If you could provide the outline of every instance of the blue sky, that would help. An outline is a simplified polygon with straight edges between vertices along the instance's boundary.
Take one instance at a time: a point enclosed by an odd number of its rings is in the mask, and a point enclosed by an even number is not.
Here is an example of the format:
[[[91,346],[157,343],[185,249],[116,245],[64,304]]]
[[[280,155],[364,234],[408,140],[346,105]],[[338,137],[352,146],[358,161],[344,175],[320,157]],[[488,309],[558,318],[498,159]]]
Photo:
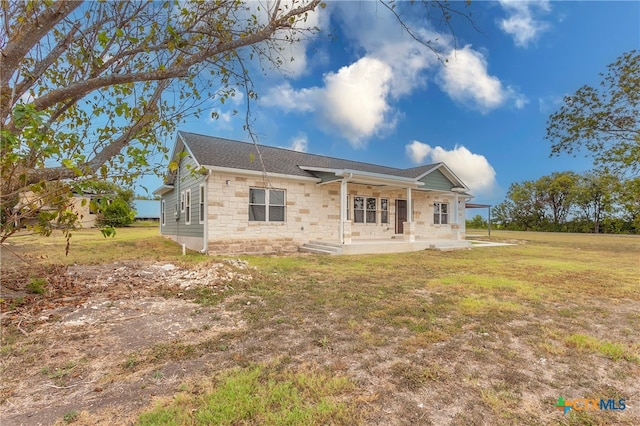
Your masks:
[[[591,168],[591,161],[582,157],[549,158],[550,146],[544,139],[547,117],[560,106],[563,95],[570,94],[585,84],[597,85],[600,80],[599,74],[623,52],[640,48],[640,2],[557,2],[541,1],[495,2],[473,1],[468,9],[479,32],[460,19],[453,22],[456,38],[427,22],[415,22],[413,28],[421,34],[435,39],[447,63],[444,67],[432,53],[402,32],[391,14],[374,1],[344,2],[329,1],[327,8],[310,15],[308,23],[318,26],[322,31],[285,52],[296,60],[287,64],[287,72],[254,72],[253,77],[260,99],[252,105],[252,124],[261,144],[291,148],[313,153],[403,168],[423,164],[444,161],[471,187],[475,202],[497,204],[502,201],[510,184],[562,170],[582,171]],[[190,119],[179,127],[183,130],[246,141],[243,96],[238,96],[236,102],[210,107],[220,115],[218,120]],[[152,190],[161,183],[145,182]]]

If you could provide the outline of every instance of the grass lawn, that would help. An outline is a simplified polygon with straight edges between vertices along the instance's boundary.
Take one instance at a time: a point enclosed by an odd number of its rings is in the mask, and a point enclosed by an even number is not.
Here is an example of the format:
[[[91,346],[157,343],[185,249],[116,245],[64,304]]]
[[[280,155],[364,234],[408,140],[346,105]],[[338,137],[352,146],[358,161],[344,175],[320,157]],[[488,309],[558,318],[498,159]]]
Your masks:
[[[401,254],[344,256],[262,256],[242,257],[254,268],[252,281],[233,283],[222,297],[203,290],[157,291],[160,297],[181,302],[196,301],[203,309],[218,309],[217,317],[184,338],[108,355],[113,364],[100,363],[107,355],[88,354],[73,361],[61,359],[45,369],[34,353],[48,343],[36,324],[27,329],[28,320],[3,324],[1,374],[9,379],[0,391],[0,408],[21,419],[21,413],[10,408],[26,397],[10,384],[17,364],[45,380],[57,380],[67,371],[87,371],[96,363],[103,369],[96,382],[103,394],[128,389],[129,401],[114,400],[98,409],[71,398],[73,380],[59,381],[52,390],[70,398],[68,404],[57,404],[58,423],[95,424],[100,422],[151,424],[364,424],[394,425],[417,424],[487,424],[640,425],[640,238],[627,236],[556,234],[492,231],[491,240],[511,242],[515,245],[446,252],[428,251]],[[81,231],[73,236],[70,256],[65,257],[63,238],[18,237],[10,250],[3,249],[3,269],[15,253],[30,263],[99,264],[129,259],[180,263],[185,268],[207,268],[215,260],[196,254],[180,257],[180,248],[157,236],[157,228],[120,229],[114,239],[103,239],[97,232]],[[566,414],[555,406],[560,396],[569,401],[580,398],[626,401],[626,410],[580,410],[580,405]],[[237,327],[209,336],[217,321],[232,313]],[[53,330],[56,325],[54,318],[45,324]]]

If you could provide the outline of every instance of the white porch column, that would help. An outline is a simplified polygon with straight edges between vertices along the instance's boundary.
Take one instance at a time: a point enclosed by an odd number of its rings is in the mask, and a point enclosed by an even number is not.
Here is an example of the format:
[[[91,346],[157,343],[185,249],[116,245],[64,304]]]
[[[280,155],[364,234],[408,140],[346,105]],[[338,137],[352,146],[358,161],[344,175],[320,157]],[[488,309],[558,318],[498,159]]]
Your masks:
[[[456,239],[460,239],[459,220],[459,195],[456,191],[455,193],[454,200],[454,208],[453,210],[454,218],[451,226],[452,230],[452,236]]]
[[[459,224],[459,195],[456,191],[455,195],[454,214],[454,224]]]
[[[345,244],[344,237],[344,223],[346,219],[346,209],[347,183],[346,179],[341,180],[340,195],[340,213],[339,236],[341,244]]]
[[[413,242],[415,241],[415,231],[416,233],[415,224],[413,221],[412,191],[411,187],[407,187],[407,222],[406,221],[403,227],[404,233],[404,238],[406,241]]]

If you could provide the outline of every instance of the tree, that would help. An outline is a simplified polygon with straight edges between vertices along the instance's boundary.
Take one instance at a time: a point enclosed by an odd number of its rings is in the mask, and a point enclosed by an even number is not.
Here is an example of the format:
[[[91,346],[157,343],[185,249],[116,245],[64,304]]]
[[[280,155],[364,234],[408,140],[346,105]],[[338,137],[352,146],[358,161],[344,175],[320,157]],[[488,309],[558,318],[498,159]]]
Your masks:
[[[26,1],[1,1],[0,74],[0,207],[2,219],[0,226],[0,243],[14,233],[19,220],[38,217],[44,207],[62,214],[70,192],[69,181],[110,178],[130,182],[150,166],[149,159],[154,152],[166,152],[161,143],[188,114],[198,114],[203,103],[214,100],[223,103],[241,89],[247,103],[256,98],[249,71],[251,61],[278,68],[289,59],[282,48],[317,30],[306,25],[308,14],[323,6],[320,0],[278,0],[262,3],[237,0],[112,1]],[[466,14],[458,12],[446,1],[428,2],[416,2],[428,19],[441,20],[450,28],[451,16]],[[402,19],[401,9],[395,1],[381,3],[399,19],[400,25],[414,38],[420,38]],[[438,40],[419,40],[436,52]],[[28,205],[21,203],[21,195],[27,192],[34,195]]]
[[[623,181],[620,185],[619,196],[619,202],[622,208],[623,217],[626,223],[629,223],[629,231],[640,235],[640,177],[636,177],[636,178]]]
[[[473,229],[478,229],[487,228],[487,221],[480,215],[475,215],[471,220],[467,220],[466,223],[466,228]]]
[[[564,97],[564,105],[548,118],[546,139],[552,143],[551,150],[553,155],[564,153],[574,154],[584,147],[594,159],[594,163],[608,172],[637,175],[640,170],[640,53],[634,50],[623,54],[613,63],[609,65],[607,74],[601,74],[602,78],[599,89],[586,85],[577,90],[575,94]]]
[[[591,223],[592,232],[600,234],[602,222],[614,211],[615,195],[617,186],[620,182],[614,175],[603,173],[586,172],[582,175],[581,180],[578,186],[575,201],[579,210],[579,214],[585,219]]]
[[[0,243],[15,231],[19,219],[40,214],[43,207],[63,213],[65,196],[70,193],[67,182],[111,176],[127,182],[135,179],[138,172],[147,167],[149,155],[162,148],[162,141],[189,112],[196,112],[201,102],[214,98],[221,102],[233,96],[238,85],[245,89],[248,98],[255,98],[243,61],[254,55],[277,66],[284,63],[279,48],[283,42],[294,42],[306,32],[314,30],[304,25],[307,14],[320,5],[320,0],[297,0],[289,2],[271,2],[265,8],[237,1],[182,2],[178,1],[109,2],[41,1],[2,2],[2,62],[0,68],[0,152],[2,173],[1,204],[3,215]],[[30,208],[15,208],[25,191],[34,195]]]
[[[77,186],[77,193],[89,194],[93,197],[90,208],[97,213],[97,223],[103,227],[120,227],[129,225],[133,222],[135,217],[134,202],[135,195],[133,190],[122,187],[112,182],[104,181],[86,181]]]
[[[553,225],[554,230],[561,231],[561,225],[565,222],[572,207],[576,191],[576,186],[581,178],[576,173],[568,171],[569,172],[554,172],[550,175],[544,176],[538,179],[535,184],[536,190],[539,195],[539,200],[543,205]]]

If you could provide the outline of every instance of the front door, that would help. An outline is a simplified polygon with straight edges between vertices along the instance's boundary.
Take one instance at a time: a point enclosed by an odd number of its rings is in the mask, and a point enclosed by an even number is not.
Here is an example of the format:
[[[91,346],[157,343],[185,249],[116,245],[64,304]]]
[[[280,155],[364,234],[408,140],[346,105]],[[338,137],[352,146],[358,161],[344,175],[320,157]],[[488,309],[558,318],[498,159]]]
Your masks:
[[[403,234],[403,225],[407,220],[407,200],[396,200],[396,234]]]

